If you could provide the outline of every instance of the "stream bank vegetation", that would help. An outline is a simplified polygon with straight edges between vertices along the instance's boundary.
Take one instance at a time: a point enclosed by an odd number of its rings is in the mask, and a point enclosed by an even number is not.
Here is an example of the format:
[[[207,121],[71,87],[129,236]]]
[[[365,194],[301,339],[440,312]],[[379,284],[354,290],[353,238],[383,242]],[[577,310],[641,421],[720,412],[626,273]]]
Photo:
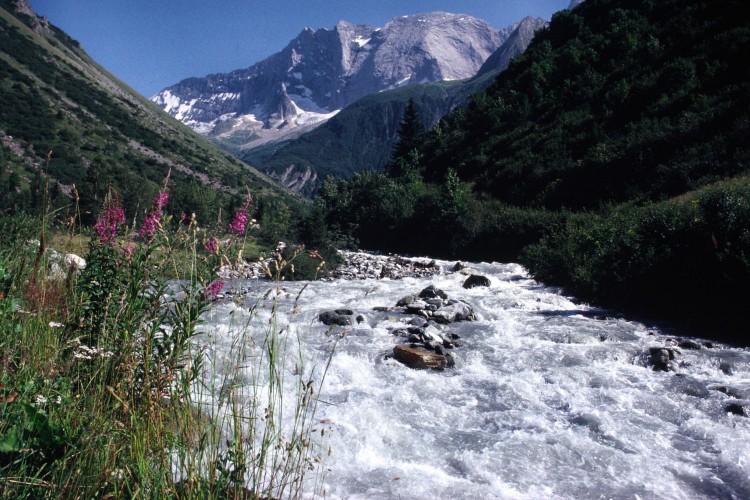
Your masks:
[[[195,216],[168,216],[169,186],[165,183],[138,222],[129,223],[119,195],[111,190],[102,203],[87,246],[84,266],[49,249],[51,216],[33,217],[20,213],[0,217],[0,498],[120,498],[124,497],[233,498],[269,498],[298,497],[309,480],[319,487],[324,454],[314,416],[327,367],[307,366],[294,332],[281,331],[278,283],[304,253],[299,249],[287,258],[279,254],[265,266],[270,277],[268,294],[248,310],[241,295],[222,295],[223,288],[234,288],[216,275],[219,268],[241,258],[255,231],[250,194],[237,208],[225,233],[207,231]],[[222,340],[233,344],[231,359],[216,359],[210,347],[218,327],[210,322],[215,307],[235,307],[238,312],[230,324],[221,326]],[[82,237],[57,234],[55,239],[80,246]]]

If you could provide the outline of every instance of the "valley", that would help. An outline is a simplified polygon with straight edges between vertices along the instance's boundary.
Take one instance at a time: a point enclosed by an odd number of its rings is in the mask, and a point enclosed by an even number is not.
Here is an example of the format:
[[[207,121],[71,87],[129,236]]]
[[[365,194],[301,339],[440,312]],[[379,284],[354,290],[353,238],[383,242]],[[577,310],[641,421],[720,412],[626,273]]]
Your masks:
[[[390,17],[379,26],[341,21],[331,28],[304,28],[279,51],[244,68],[185,78],[147,99],[93,60],[77,41],[22,0],[0,0],[0,498],[585,498],[589,497],[744,498],[750,495],[750,340],[746,325],[750,265],[750,71],[745,61],[750,44],[750,12],[742,2],[577,0],[548,19],[526,16],[499,29],[476,17],[439,11]]]

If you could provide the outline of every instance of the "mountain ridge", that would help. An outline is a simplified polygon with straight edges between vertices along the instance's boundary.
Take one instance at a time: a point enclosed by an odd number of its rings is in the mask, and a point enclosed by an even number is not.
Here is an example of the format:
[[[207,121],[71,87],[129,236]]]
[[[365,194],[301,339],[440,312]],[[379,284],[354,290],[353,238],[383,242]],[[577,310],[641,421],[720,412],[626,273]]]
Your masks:
[[[415,84],[366,96],[351,104],[325,123],[286,142],[276,142],[252,147],[239,157],[267,173],[289,188],[307,195],[313,194],[327,175],[346,178],[365,170],[381,170],[389,159],[396,140],[400,120],[410,98],[414,99],[426,131],[456,107],[463,105],[471,94],[482,90],[492,83],[493,78],[508,65],[513,57],[523,52],[537,30],[547,26],[545,19],[526,17],[516,23],[503,44],[489,57],[472,78],[458,81]]]
[[[437,12],[392,18],[382,27],[352,24],[342,20],[332,29],[305,29],[282,50],[244,69],[186,79],[157,93],[151,99],[173,116],[205,135],[232,141],[243,147],[256,141],[274,140],[297,128],[309,128],[331,117],[341,109],[364,96],[417,82],[465,79],[474,76],[484,62],[509,36],[515,25],[499,30],[472,16]]]

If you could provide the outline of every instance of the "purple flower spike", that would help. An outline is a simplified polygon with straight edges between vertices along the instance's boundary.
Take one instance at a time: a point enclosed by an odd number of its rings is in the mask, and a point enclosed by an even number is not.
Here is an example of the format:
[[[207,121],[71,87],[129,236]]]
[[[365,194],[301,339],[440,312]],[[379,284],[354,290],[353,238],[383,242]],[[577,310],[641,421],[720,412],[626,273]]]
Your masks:
[[[149,213],[144,220],[139,231],[140,238],[150,240],[154,235],[161,219],[163,214],[163,209],[167,204],[169,196],[168,192],[159,191],[156,196],[153,202]]]
[[[94,231],[102,244],[112,244],[116,235],[118,224],[125,224],[125,214],[119,203],[119,199],[111,200],[103,210],[93,228]]]
[[[206,241],[204,249],[210,254],[215,255],[219,254],[218,253],[218,241],[214,238],[210,238]]]
[[[206,288],[205,294],[207,298],[211,299],[215,299],[221,291],[225,285],[224,281],[220,280],[216,280],[209,284]]]
[[[253,199],[251,194],[249,191],[240,209],[236,211],[233,219],[228,227],[229,231],[238,236],[245,233],[247,223],[249,219],[249,215],[251,204]]]

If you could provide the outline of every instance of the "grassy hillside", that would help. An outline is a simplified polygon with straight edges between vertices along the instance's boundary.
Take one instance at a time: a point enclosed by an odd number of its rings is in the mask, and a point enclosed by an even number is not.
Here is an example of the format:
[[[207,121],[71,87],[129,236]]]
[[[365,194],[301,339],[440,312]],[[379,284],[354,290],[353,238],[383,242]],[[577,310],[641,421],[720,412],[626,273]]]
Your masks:
[[[592,209],[611,202],[654,200],[671,196],[747,171],[750,155],[745,142],[750,133],[750,72],[744,58],[750,45],[750,12],[743,2],[637,2],[591,0],[576,9],[557,14],[547,30],[540,31],[526,52],[483,94],[476,97],[469,111],[455,115],[442,137],[434,137],[424,150],[432,175],[437,179],[449,168],[455,168],[462,179],[474,181],[478,189],[512,204]]]
[[[559,285],[587,300],[699,325],[703,334],[750,343],[743,320],[750,277],[750,154],[746,144],[750,133],[750,72],[744,60],[750,49],[750,9],[741,1],[670,0],[660,1],[588,0],[572,11],[560,12],[486,92],[476,94],[468,107],[458,109],[433,129],[397,175],[359,174],[349,182],[330,182],[324,186],[318,203],[325,208],[332,229],[354,237],[366,248],[487,260],[521,260],[540,280]]]
[[[40,209],[40,186],[49,175],[58,204],[65,205],[71,198],[74,184],[79,196],[84,214],[95,211],[110,186],[119,191],[130,214],[147,206],[167,172],[172,170],[174,210],[204,212],[207,218],[215,219],[219,207],[232,205],[234,199],[244,196],[246,185],[255,193],[290,199],[268,178],[220,150],[167,115],[104,70],[88,57],[77,42],[55,27],[42,22],[36,17],[17,13],[11,0],[0,1],[0,139],[2,143],[0,150],[0,209],[7,211]]]

